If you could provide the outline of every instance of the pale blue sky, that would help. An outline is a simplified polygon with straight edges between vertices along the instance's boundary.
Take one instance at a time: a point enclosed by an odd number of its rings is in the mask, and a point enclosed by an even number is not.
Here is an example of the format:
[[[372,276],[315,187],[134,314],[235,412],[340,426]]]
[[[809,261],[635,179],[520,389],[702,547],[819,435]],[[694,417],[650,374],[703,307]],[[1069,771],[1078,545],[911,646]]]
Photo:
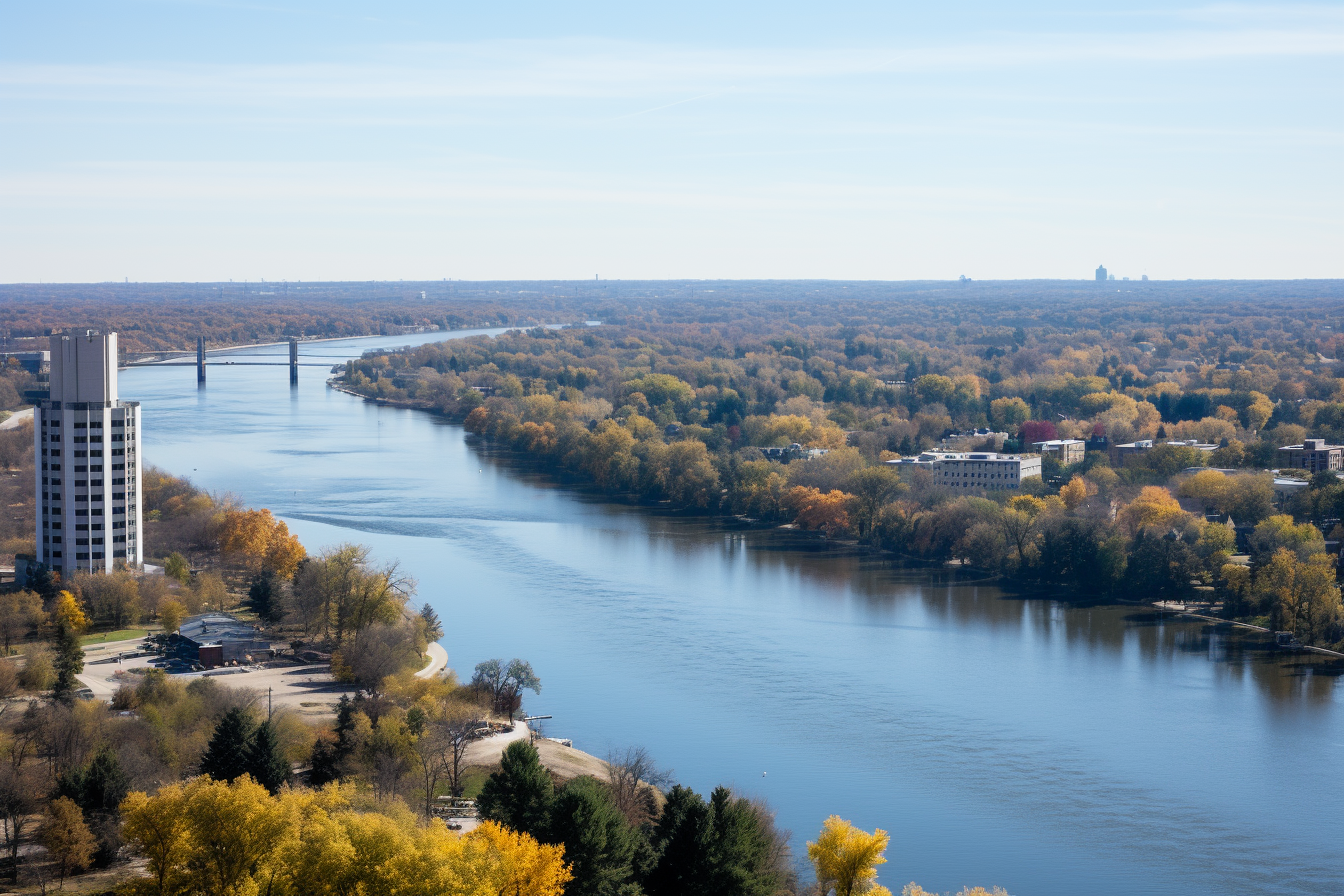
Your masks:
[[[750,3],[363,3],[302,0],[0,3],[0,281],[292,279],[810,277],[857,279],[1087,277],[1099,262],[1121,276],[1163,278],[1344,277],[1344,3],[1263,5],[1092,2]]]

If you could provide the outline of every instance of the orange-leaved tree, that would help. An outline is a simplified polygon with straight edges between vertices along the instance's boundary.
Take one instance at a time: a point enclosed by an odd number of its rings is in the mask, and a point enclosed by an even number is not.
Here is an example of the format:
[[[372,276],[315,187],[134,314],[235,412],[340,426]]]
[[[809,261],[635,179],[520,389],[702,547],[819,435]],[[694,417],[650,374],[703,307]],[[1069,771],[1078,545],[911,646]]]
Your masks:
[[[852,496],[838,490],[823,492],[813,487],[795,486],[785,493],[783,504],[794,513],[796,523],[804,529],[819,529],[830,537],[850,530],[850,508],[853,502]]]
[[[266,570],[282,578],[291,578],[305,554],[304,549],[296,537],[290,534],[285,523],[274,519],[269,509],[252,510],[230,509],[224,512],[219,533],[220,548],[224,554],[235,558],[254,571]]]

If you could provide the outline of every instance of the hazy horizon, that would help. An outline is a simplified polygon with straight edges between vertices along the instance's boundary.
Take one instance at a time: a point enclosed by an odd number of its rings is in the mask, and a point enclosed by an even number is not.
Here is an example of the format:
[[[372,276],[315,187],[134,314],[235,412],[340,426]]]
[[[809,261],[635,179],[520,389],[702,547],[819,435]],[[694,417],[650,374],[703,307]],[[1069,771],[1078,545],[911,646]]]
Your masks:
[[[682,4],[672,11],[593,2],[564,10],[533,2],[486,10],[461,4],[146,2],[62,2],[11,8],[0,36],[0,108],[10,137],[0,149],[0,280],[8,282],[190,282],[409,279],[740,279],[956,280],[1085,278],[1098,263],[1133,280],[1338,278],[1344,276],[1340,109],[1344,107],[1344,4],[1196,4],[1157,10],[1131,3],[919,4]]]

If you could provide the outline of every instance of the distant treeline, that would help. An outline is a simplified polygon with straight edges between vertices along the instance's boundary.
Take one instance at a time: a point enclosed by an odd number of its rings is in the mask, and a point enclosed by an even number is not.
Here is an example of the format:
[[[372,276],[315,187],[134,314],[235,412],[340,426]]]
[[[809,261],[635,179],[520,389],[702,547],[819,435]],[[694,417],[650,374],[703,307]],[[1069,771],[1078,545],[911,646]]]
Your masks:
[[[39,337],[54,328],[90,326],[120,332],[125,351],[184,350],[193,347],[198,334],[217,346],[286,338],[376,335],[423,327],[523,326],[589,320],[641,326],[657,322],[727,324],[751,330],[756,315],[802,328],[824,325],[914,328],[914,336],[941,348],[927,336],[944,329],[954,346],[970,343],[982,351],[1010,345],[1015,326],[1067,335],[1155,329],[1157,337],[1171,327],[1231,327],[1249,335],[1268,325],[1267,336],[1280,330],[1307,351],[1322,334],[1338,333],[1344,321],[1327,310],[1339,307],[1339,281],[1122,282],[1106,284],[1084,281],[935,282],[827,281],[517,281],[471,282],[443,280],[322,283],[0,284],[0,337]],[[935,350],[932,364],[944,363]]]

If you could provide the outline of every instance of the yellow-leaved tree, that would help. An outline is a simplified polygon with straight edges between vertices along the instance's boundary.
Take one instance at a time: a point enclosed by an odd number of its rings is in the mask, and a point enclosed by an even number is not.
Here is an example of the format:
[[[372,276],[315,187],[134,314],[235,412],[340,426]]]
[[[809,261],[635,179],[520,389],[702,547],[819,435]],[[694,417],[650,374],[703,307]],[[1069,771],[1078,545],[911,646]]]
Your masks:
[[[807,852],[823,894],[838,896],[891,896],[890,890],[876,883],[876,867],[887,862],[883,855],[890,839],[889,834],[880,828],[869,834],[835,815],[827,818],[816,842],[807,843]]]
[[[1162,530],[1170,528],[1188,517],[1177,501],[1166,488],[1159,486],[1149,486],[1143,488],[1138,496],[1129,504],[1120,511],[1119,518],[1132,535],[1143,529]]]
[[[332,784],[318,791],[284,789],[275,797],[246,776],[228,784],[204,777],[163,788],[155,796],[132,792],[122,804],[125,839],[148,859],[156,896],[185,892],[232,896],[252,896],[263,891],[273,896],[334,896],[393,893],[403,896],[562,896],[571,876],[560,846],[547,846],[530,837],[487,822],[467,835],[454,834],[438,819],[424,826],[403,806],[363,813],[352,806],[353,789]]]

